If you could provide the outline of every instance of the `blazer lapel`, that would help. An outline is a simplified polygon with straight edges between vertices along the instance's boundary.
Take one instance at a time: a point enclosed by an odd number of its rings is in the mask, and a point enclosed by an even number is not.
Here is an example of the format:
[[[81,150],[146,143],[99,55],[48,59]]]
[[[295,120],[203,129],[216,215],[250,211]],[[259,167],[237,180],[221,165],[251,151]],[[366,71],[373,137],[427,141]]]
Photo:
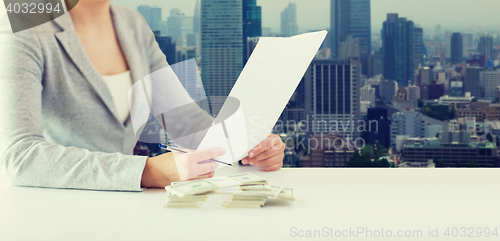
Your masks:
[[[119,11],[115,11],[114,3],[111,3],[111,11],[116,32],[120,46],[122,51],[125,56],[127,63],[131,73],[132,80],[134,84],[139,81],[147,75],[151,73],[147,72],[144,72],[144,61],[141,57],[140,48],[136,46],[137,42],[134,41],[136,33],[133,28],[126,24],[126,19],[123,19],[127,16],[120,15]],[[138,94],[142,95],[145,93],[137,93],[133,92],[132,95],[133,100],[129,100],[129,103],[132,103],[134,99],[136,99]],[[131,122],[130,117],[125,124],[125,127],[131,127]],[[132,105],[128,108],[140,108],[140,107]],[[147,70],[149,71],[149,67]],[[150,66],[148,65],[146,67]]]
[[[133,40],[136,38],[135,34],[137,34],[132,27],[128,26],[126,22],[125,16],[120,15],[115,9],[113,3],[111,3],[111,11],[115,29],[121,49],[125,57],[132,76],[132,80],[134,83],[139,80],[146,76],[143,76],[151,73],[143,73],[143,69],[142,66],[144,65],[139,48],[141,46],[135,46],[138,44]]]
[[[88,57],[80,41],[78,36],[74,30],[71,18],[69,13],[54,20],[63,30],[63,31],[56,33],[55,36],[75,65],[84,76],[94,89],[104,104],[119,123],[118,112],[111,94],[107,86],[98,72]]]

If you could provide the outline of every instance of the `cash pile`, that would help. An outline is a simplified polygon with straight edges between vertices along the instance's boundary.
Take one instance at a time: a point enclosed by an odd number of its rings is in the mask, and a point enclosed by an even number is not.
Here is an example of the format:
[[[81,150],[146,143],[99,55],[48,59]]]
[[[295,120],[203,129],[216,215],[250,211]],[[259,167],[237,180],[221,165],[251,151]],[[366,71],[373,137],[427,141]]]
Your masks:
[[[173,208],[259,208],[265,205],[268,197],[273,197],[293,201],[293,189],[267,185],[267,180],[263,178],[250,173],[244,173],[227,176],[208,179],[182,182],[174,183],[170,186],[165,187],[167,194],[167,200],[164,207]]]

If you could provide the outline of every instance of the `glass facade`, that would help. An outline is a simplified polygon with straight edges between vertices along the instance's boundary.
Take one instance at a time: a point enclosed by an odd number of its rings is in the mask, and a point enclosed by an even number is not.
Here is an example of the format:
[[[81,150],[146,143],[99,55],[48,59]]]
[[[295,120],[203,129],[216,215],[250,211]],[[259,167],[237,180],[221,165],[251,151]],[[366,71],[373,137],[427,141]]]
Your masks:
[[[354,38],[359,38],[360,51],[359,49],[360,54],[371,54],[371,0],[350,0],[350,35]]]
[[[243,16],[243,51],[244,63],[246,63],[248,58],[248,51],[247,42],[249,37],[258,37],[262,36],[262,12],[261,7],[256,5],[256,0],[242,0]]]
[[[350,34],[350,27],[351,29],[350,20],[351,20],[350,13],[350,0],[331,0],[330,19],[330,37],[331,59],[337,59],[339,54],[340,43],[345,41]]]
[[[202,80],[208,97],[212,99],[212,97],[222,99],[227,97],[243,68],[243,29],[242,16],[243,10],[241,1],[227,0],[203,0],[201,3],[201,56],[202,54],[201,66]],[[220,107],[212,108],[212,114],[217,114],[220,109]]]
[[[354,121],[358,119],[359,91],[357,84],[357,71],[359,67],[359,63],[352,64],[351,61],[338,61],[318,60],[313,62],[310,76],[311,80],[310,97],[312,101],[310,108],[307,112],[313,116],[312,124],[313,128],[312,132],[316,134],[322,133],[327,134],[332,130],[336,129],[335,125],[339,126],[339,130],[345,136],[353,137],[357,134],[351,127],[355,124]]]
[[[414,23],[404,18],[398,18],[398,14],[388,14],[388,19],[383,24],[382,35],[383,60],[384,68],[383,75],[386,80],[395,80],[400,87],[406,87],[409,81],[413,86],[414,82],[414,70],[415,66],[414,62],[415,52],[415,30]]]
[[[281,13],[281,34],[285,37],[289,37],[294,36],[298,34],[297,15],[297,7],[295,3],[289,3],[289,4]]]

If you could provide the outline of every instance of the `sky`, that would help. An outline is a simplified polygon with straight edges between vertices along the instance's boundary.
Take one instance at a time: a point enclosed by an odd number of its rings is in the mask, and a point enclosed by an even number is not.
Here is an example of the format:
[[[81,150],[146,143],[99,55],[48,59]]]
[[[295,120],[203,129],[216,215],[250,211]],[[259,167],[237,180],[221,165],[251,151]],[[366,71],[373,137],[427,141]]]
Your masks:
[[[491,29],[496,29],[500,33],[500,0],[372,0],[372,31],[380,31],[383,22],[386,18],[386,13],[399,13],[401,17],[406,17],[425,29],[434,30],[436,25],[440,24],[444,30],[468,30],[472,31]],[[263,7],[263,27],[270,27],[273,32],[280,32],[280,13],[287,6],[289,2],[294,2],[297,4],[299,32],[329,28],[330,0],[257,0],[257,4]],[[135,9],[141,4],[161,7],[163,11],[163,16],[165,21],[171,8],[178,8],[188,16],[193,16],[196,0],[111,0],[116,4]]]

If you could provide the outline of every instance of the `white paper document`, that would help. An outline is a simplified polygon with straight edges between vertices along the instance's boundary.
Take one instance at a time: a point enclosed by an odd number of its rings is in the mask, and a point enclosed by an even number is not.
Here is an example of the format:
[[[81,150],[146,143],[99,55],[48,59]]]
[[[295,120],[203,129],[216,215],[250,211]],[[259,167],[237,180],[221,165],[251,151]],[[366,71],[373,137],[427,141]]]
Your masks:
[[[275,124],[301,80],[327,34],[327,30],[285,38],[272,38],[262,37],[257,45],[214,122],[202,141],[197,150],[204,150],[216,147],[222,147],[227,150],[226,154],[216,159],[229,163],[234,163],[246,156],[249,151],[264,140],[270,135]]]

